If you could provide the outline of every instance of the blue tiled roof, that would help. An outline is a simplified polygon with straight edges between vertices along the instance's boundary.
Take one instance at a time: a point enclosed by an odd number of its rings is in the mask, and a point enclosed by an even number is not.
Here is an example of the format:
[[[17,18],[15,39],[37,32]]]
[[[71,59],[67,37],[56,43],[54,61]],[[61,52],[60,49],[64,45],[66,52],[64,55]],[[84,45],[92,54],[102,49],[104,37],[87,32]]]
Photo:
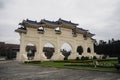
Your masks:
[[[84,31],[89,31],[82,28],[78,28],[77,26],[77,29]]]
[[[43,20],[40,21],[43,22],[44,22],[52,24],[58,25],[58,23],[54,21],[51,21],[43,19]]]
[[[63,23],[71,24],[77,26],[73,28],[77,28],[75,29],[80,30],[87,32],[89,31],[82,28],[77,27],[78,24],[74,23],[70,22],[72,21],[67,21],[60,18],[59,19],[58,21],[51,21],[43,19],[39,22],[30,20],[29,19],[25,20],[24,19],[22,23],[19,24],[24,26],[24,22],[27,22],[33,24],[39,24],[37,25],[42,24],[46,24],[47,23],[55,25],[59,25]],[[95,34],[89,33],[87,34],[93,35]],[[21,29],[22,29],[22,28],[21,27]]]
[[[36,21],[28,20],[28,19],[25,21],[33,24],[40,24]]]
[[[90,34],[92,36],[96,35],[95,34],[88,32],[88,34]]]
[[[41,23],[45,23],[44,22],[56,25],[58,25],[62,22],[64,22],[68,24],[77,25],[79,24],[73,23],[71,21],[67,21],[60,18],[58,21],[54,21],[44,20],[46,19],[41,20]]]
[[[70,22],[72,21],[67,21],[60,18],[59,19],[58,21],[60,21],[70,24],[74,25],[78,25],[78,24]]]

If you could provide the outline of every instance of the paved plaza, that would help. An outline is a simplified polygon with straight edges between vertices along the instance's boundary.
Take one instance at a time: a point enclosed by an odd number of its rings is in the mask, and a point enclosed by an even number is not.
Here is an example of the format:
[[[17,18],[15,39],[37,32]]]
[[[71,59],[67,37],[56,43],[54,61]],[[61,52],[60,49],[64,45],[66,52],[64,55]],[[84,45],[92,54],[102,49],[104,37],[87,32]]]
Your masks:
[[[51,67],[47,67],[35,66],[23,64],[16,61],[0,61],[0,80],[120,80],[120,73],[116,72],[112,72],[96,71],[83,70],[71,69],[55,68]]]

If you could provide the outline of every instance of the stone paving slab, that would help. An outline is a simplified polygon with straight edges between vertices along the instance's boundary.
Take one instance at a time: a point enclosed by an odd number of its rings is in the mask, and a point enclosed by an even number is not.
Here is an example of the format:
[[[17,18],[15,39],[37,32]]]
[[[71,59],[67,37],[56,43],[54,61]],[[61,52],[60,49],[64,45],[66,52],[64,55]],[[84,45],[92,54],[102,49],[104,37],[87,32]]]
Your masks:
[[[0,60],[0,80],[120,80],[120,73],[115,72],[111,72],[97,71],[81,70],[67,69],[59,68],[47,67],[35,66],[23,64],[15,61],[3,61],[1,62]]]

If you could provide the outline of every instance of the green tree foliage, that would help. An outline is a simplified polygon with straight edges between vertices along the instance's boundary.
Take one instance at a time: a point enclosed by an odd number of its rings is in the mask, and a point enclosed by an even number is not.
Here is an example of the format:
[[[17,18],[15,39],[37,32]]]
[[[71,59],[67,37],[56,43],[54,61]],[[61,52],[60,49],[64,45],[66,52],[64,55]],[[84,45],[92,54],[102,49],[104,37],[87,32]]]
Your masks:
[[[91,53],[91,50],[88,46],[87,51],[89,53]]]
[[[79,53],[80,56],[83,52],[83,50],[82,46],[78,46],[77,48],[77,52]]]
[[[13,51],[11,47],[8,48],[2,47],[0,49],[0,56],[2,57],[6,57],[6,59],[11,59],[16,58],[16,52],[14,50]]]
[[[7,52],[5,48],[4,47],[0,47],[0,55],[1,57],[5,57],[6,56],[6,52]]]
[[[51,59],[51,57],[52,57],[54,52],[55,52],[54,48],[50,47],[44,47],[43,49],[43,53],[44,52],[46,57],[48,58],[46,59]]]
[[[108,40],[108,42],[106,42],[102,40],[99,41],[99,44],[96,45],[96,42],[94,48],[96,53],[101,54],[107,55],[115,57],[120,56],[120,40],[116,40],[116,42],[113,38],[112,40]]]
[[[61,51],[64,56],[64,60],[68,60],[68,56],[70,55],[71,51],[68,51],[63,49],[62,51],[61,49]]]
[[[32,60],[34,58],[36,50],[36,48],[37,47],[28,45],[27,44],[26,49],[28,60]]]

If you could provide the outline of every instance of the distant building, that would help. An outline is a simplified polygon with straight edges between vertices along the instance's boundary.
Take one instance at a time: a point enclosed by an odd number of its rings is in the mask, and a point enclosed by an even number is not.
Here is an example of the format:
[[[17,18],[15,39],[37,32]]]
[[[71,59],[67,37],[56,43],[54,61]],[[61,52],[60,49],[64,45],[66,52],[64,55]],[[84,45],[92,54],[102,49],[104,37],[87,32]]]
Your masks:
[[[0,57],[3,57],[7,59],[12,59],[16,58],[16,54],[19,50],[19,45],[17,44],[7,44],[4,42],[0,42]]]
[[[10,49],[17,52],[18,50],[19,52],[20,45],[18,44],[7,44],[4,42],[0,42],[0,50],[2,48],[6,49]]]

